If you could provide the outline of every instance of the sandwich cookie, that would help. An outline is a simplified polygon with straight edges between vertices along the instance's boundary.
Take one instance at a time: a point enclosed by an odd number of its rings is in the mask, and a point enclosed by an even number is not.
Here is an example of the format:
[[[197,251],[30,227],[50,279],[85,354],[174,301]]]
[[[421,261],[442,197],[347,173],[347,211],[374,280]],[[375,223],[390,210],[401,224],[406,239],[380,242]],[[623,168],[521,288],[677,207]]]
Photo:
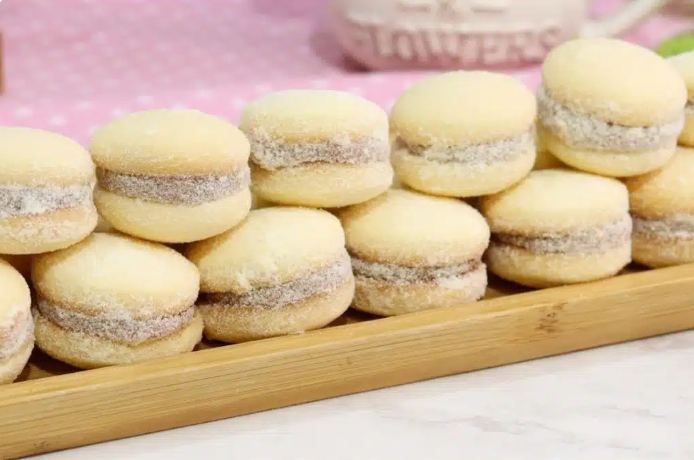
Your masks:
[[[194,307],[199,288],[199,275],[195,266],[179,253],[163,245],[139,240],[126,236],[107,233],[94,233],[78,244],[67,249],[35,257],[32,262],[32,278],[37,297],[34,310],[37,346],[51,357],[79,368],[93,368],[130,363],[192,351],[201,340],[203,325],[201,317]]]
[[[13,127],[0,127],[0,253],[17,255],[42,253],[67,247],[86,237],[96,227],[97,215],[92,198],[92,185],[95,179],[94,166],[88,152],[77,143],[59,134],[34,129]]]
[[[392,184],[393,171],[389,161],[388,123],[387,114],[376,104],[350,93],[324,90],[289,90],[270,94],[250,104],[243,113],[240,128],[246,133],[251,145],[252,188],[255,194],[261,199],[280,204],[327,208],[340,207],[366,201],[382,193]]]
[[[249,188],[250,172],[248,167],[249,145],[243,134],[233,125],[220,118],[194,110],[163,109],[132,113],[117,119],[97,130],[92,139],[90,150],[97,166],[98,185],[95,192],[95,202],[100,214],[118,231],[145,239],[165,243],[185,243],[203,239],[222,233],[237,224],[247,213],[251,205],[251,197]]]
[[[399,179],[409,187],[430,194],[455,197],[474,197],[498,192],[521,180],[533,167],[536,155],[534,141],[533,125],[536,115],[536,102],[533,94],[520,82],[509,76],[479,71],[472,72],[459,71],[442,74],[420,81],[400,96],[392,109],[390,118],[391,130],[394,134],[392,161]]]
[[[34,324],[31,314],[31,299],[29,287],[23,276],[8,263],[0,258],[0,384],[12,383],[20,374],[28,361],[34,346]]]
[[[554,49],[544,62],[542,85],[537,91],[540,133],[547,148],[563,162],[577,169],[610,177],[625,177],[643,174],[661,167],[667,163],[674,153],[677,140],[684,124],[687,93],[683,80],[668,62],[653,52],[634,44],[608,38],[590,38],[570,41]]]
[[[277,207],[253,210],[243,222],[232,230],[206,241],[194,243],[189,247],[188,256],[199,268],[201,276],[201,294],[198,305],[204,319],[206,338],[227,342],[240,342],[268,337],[299,333],[326,326],[345,312],[351,303],[354,292],[354,281],[350,260],[345,248],[344,233],[337,218],[327,211],[302,208]]]
[[[627,179],[626,184],[629,189],[631,212],[634,223],[632,257],[637,262],[653,268],[690,263],[694,262],[694,149],[679,147],[671,162],[663,168],[645,175]]]
[[[341,210],[339,214],[345,231],[348,252],[350,253],[356,281],[356,290],[353,308],[381,316],[391,316],[429,309],[451,307],[476,301],[484,295],[487,284],[487,270],[481,259],[490,241],[490,229],[478,211],[461,201],[450,198],[428,196],[410,191],[393,189],[370,201]]]
[[[482,199],[479,207],[491,227],[492,236],[486,259],[489,270],[501,278],[531,287],[547,287],[602,279],[616,274],[631,261],[631,239],[632,223],[629,213],[628,193],[625,185],[615,179],[566,170],[550,169],[532,172],[524,181],[505,191]]]
[[[688,52],[669,58],[668,60],[684,80],[687,90],[688,95],[685,107],[685,122],[684,127],[679,137],[679,144],[688,147],[694,147],[694,52]]]

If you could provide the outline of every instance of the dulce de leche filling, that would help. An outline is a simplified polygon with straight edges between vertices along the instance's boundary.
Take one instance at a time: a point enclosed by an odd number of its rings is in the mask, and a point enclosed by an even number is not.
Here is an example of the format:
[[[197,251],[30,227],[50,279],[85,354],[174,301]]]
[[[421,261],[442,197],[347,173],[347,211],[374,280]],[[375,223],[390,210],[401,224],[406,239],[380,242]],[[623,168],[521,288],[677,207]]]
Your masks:
[[[632,221],[628,214],[624,218],[599,226],[586,227],[565,233],[548,233],[538,236],[529,237],[502,233],[492,233],[492,241],[496,244],[515,246],[536,253],[588,254],[604,252],[631,243]]]
[[[290,142],[274,138],[270,135],[261,131],[257,131],[248,135],[251,146],[251,161],[263,169],[272,170],[315,163],[331,163],[353,165],[362,165],[389,161],[390,148],[387,136],[377,136],[361,139],[352,139],[347,136],[338,136],[328,141],[321,143],[312,143]]]
[[[460,264],[449,265],[436,267],[431,266],[413,267],[407,267],[399,265],[366,261],[362,259],[352,256],[352,264],[354,271],[354,275],[358,278],[368,278],[383,281],[392,284],[432,284],[436,285],[447,284],[452,280],[463,278],[483,266],[482,262],[476,259]]]
[[[230,196],[248,187],[250,183],[250,169],[246,165],[229,174],[223,175],[206,175],[200,176],[188,175],[154,176],[119,173],[107,169],[97,168],[97,178],[100,186],[104,189],[116,194],[128,197],[167,204],[188,205],[198,205],[219,200]]]
[[[346,254],[332,265],[310,273],[298,279],[279,285],[255,289],[242,294],[231,292],[205,294],[202,305],[228,308],[245,307],[269,309],[275,309],[284,307],[309,298],[316,295],[333,291],[341,286],[352,277],[352,270],[349,258]]]
[[[479,165],[489,165],[497,162],[510,161],[528,153],[534,149],[534,136],[530,131],[519,135],[510,137],[496,142],[449,146],[421,145],[411,144],[398,137],[395,144],[395,149],[404,149],[409,155],[421,157],[427,160],[442,163],[458,163],[472,166]]]
[[[646,238],[650,238],[663,240],[684,239],[694,239],[694,215],[674,216],[668,219],[647,219],[632,215],[634,226],[634,233]]]
[[[14,316],[6,326],[0,328],[0,361],[10,358],[25,346],[28,342],[33,340],[34,336],[34,323],[29,312],[21,312]]]
[[[0,186],[0,219],[26,215],[36,215],[79,206],[92,201],[92,188],[88,185],[77,185],[61,187],[56,186],[36,187],[29,187],[7,184]]]
[[[617,125],[600,119],[591,115],[580,113],[567,107],[556,101],[548,94],[544,87],[540,87],[537,92],[538,108],[538,116],[541,125],[568,145],[575,148],[582,148],[599,151],[603,150],[625,152],[637,152],[647,150],[654,150],[674,145],[684,125],[685,117],[684,111],[677,118],[666,124],[640,127],[630,127]]]
[[[162,338],[172,334],[188,325],[194,319],[194,307],[192,306],[174,315],[157,317],[144,320],[137,320],[129,317],[109,316],[90,316],[64,308],[43,298],[39,297],[35,306],[43,317],[60,327],[67,330],[122,343],[137,344]]]

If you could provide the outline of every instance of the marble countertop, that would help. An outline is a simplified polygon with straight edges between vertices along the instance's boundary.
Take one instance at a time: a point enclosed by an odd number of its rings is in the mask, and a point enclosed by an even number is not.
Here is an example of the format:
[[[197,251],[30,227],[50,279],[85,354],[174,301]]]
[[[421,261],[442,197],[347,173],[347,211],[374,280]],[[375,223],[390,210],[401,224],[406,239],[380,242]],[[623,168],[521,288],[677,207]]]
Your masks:
[[[243,459],[294,460],[468,459],[597,460],[623,459],[694,460],[694,331],[610,347],[309,404],[37,457],[41,460],[106,460],[195,459],[214,460]]]

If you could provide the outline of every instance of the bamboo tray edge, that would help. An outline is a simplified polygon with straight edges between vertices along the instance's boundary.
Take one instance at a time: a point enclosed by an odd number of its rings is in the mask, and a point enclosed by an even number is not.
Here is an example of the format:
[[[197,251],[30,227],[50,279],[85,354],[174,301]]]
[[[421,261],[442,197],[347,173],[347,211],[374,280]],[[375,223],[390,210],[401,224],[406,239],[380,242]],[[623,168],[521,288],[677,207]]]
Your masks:
[[[624,275],[598,282],[504,296],[467,305],[333,327],[309,333],[199,351],[175,357],[21,382],[0,388],[0,459],[7,460],[33,455],[360,392],[694,328],[694,264]]]

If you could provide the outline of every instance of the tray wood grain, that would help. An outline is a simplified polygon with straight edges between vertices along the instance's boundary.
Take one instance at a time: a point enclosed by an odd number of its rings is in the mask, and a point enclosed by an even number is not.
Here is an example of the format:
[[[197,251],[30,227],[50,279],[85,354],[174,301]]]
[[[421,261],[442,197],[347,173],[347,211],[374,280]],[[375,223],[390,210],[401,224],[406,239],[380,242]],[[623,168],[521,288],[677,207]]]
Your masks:
[[[194,353],[136,364],[79,372],[36,352],[19,382],[0,388],[0,459],[7,460],[307,402],[480,369],[694,328],[694,265],[647,271],[632,270],[612,279],[573,286],[525,292],[522,288],[493,279],[485,300],[469,305],[380,319],[350,311],[329,328],[300,335],[227,346],[206,342]]]

